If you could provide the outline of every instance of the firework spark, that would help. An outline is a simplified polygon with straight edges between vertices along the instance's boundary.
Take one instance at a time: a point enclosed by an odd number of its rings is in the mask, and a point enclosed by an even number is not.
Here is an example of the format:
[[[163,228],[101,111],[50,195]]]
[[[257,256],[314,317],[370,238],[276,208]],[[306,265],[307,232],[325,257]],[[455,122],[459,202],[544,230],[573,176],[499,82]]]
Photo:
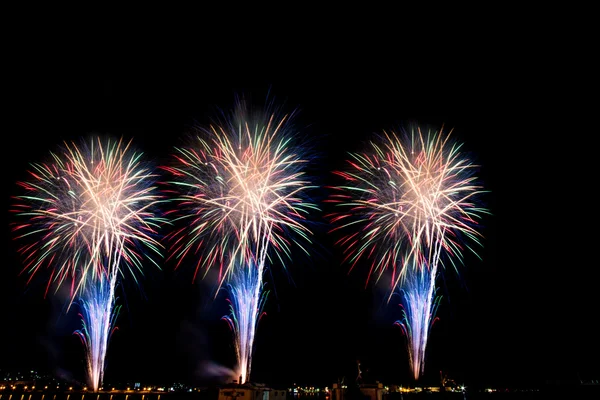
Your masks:
[[[82,339],[88,352],[88,373],[91,387],[95,390],[102,384],[104,361],[110,331],[114,329],[114,307],[115,285],[125,270],[136,280],[143,268],[143,260],[149,260],[158,267],[155,259],[161,255],[161,247],[156,238],[157,229],[163,220],[155,214],[155,206],[160,200],[152,183],[156,176],[142,163],[141,154],[131,149],[131,142],[104,140],[98,137],[79,147],[73,143],[66,143],[60,153],[51,153],[51,163],[33,163],[29,172],[31,180],[19,183],[26,193],[15,197],[14,213],[25,221],[14,225],[13,230],[17,240],[30,240],[18,250],[23,255],[25,267],[22,272],[30,275],[28,282],[43,269],[50,269],[50,275],[46,287],[46,295],[53,285],[56,291],[64,284],[70,287],[70,296],[67,311],[77,298],[83,313],[83,329],[76,332]]]
[[[395,133],[384,132],[379,142],[371,142],[372,152],[350,155],[348,171],[335,171],[347,184],[334,188],[335,192],[329,200],[342,210],[328,215],[335,226],[332,231],[351,230],[336,243],[344,247],[345,261],[351,262],[351,269],[362,259],[371,259],[367,283],[376,275],[376,282],[389,272],[391,276],[390,298],[396,292],[403,293],[405,316],[404,326],[408,334],[412,367],[416,378],[423,369],[425,349],[435,303],[435,283],[438,271],[445,261],[456,267],[462,261],[465,249],[476,252],[467,242],[472,241],[480,245],[481,235],[476,228],[481,217],[487,210],[477,205],[476,197],[484,191],[474,175],[478,167],[460,153],[461,145],[450,142],[450,133],[444,134],[442,130],[424,132],[416,126],[400,139]]]
[[[219,269],[218,288],[229,280],[229,292],[232,298],[232,315],[229,320],[234,328],[239,367],[242,375],[242,383],[248,381],[255,328],[262,304],[262,282],[266,268],[276,260],[285,269],[285,261],[291,257],[292,245],[298,246],[308,254],[307,249],[297,238],[309,243],[311,233],[306,223],[310,212],[319,208],[308,200],[306,194],[313,187],[306,176],[305,169],[309,160],[301,157],[292,141],[294,136],[289,122],[292,115],[279,116],[276,112],[251,115],[243,103],[238,103],[235,113],[223,123],[201,130],[188,147],[176,148],[174,164],[164,168],[173,175],[169,196],[173,199],[177,216],[173,217],[173,223],[184,223],[169,236],[171,245],[169,258],[177,259],[176,269],[188,255],[196,256],[194,280],[200,270]],[[255,271],[237,271],[240,269],[255,269]]]

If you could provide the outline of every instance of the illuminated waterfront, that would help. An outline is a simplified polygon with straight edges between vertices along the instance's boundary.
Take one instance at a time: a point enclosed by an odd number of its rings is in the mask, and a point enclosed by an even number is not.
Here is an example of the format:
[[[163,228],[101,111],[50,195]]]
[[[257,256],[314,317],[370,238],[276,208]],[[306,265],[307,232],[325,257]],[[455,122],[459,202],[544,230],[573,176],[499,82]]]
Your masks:
[[[160,400],[166,398],[173,400],[176,399],[193,399],[204,398],[206,394],[210,398],[208,388],[205,392],[200,390],[185,392],[170,392],[146,390],[112,390],[108,391],[100,390],[98,392],[78,391],[71,391],[67,390],[63,391],[41,390],[24,390],[4,391],[0,392],[0,400]]]
[[[560,399],[595,399],[600,393],[600,384],[582,384],[574,386],[552,386],[536,389],[526,389],[514,390],[489,388],[481,390],[449,391],[439,387],[425,388],[390,388],[386,388],[382,396],[373,398],[366,394],[359,395],[357,391],[347,390],[343,396],[334,396],[332,388],[314,388],[310,391],[300,387],[286,389],[288,400],[405,400],[425,398],[436,399],[503,399],[511,400],[516,399],[544,399],[550,397]],[[121,390],[114,389],[92,392],[82,389],[76,390],[69,387],[60,389],[45,387],[13,387],[2,384],[0,388],[0,400],[175,400],[219,400],[219,386],[196,388],[187,388],[183,390],[175,390],[161,387],[129,389]],[[265,395],[241,400],[269,400],[269,396]]]

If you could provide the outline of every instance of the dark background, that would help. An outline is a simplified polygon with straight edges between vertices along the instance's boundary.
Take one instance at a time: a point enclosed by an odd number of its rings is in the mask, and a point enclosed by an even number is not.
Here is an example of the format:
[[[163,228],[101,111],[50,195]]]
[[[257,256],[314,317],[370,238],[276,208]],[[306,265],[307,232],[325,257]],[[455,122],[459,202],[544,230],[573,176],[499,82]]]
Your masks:
[[[297,33],[293,38],[276,40],[277,34],[266,29],[251,39],[242,36],[214,44],[200,32],[185,44],[156,35],[138,34],[106,42],[101,34],[93,40],[77,41],[77,30],[54,36],[39,28],[32,40],[11,44],[6,62],[10,68],[5,81],[6,117],[3,132],[4,203],[6,211],[29,164],[44,159],[63,142],[96,132],[129,138],[151,161],[161,164],[193,123],[207,124],[219,108],[230,109],[236,95],[250,96],[256,105],[264,104],[267,94],[288,110],[299,109],[296,124],[310,142],[323,186],[333,181],[329,171],[341,167],[345,152],[360,149],[371,134],[412,121],[453,130],[453,134],[482,166],[480,176],[491,193],[485,201],[494,216],[484,219],[482,260],[469,256],[459,275],[449,270],[440,283],[443,300],[429,340],[424,380],[437,383],[441,371],[460,382],[475,385],[536,385],[547,381],[599,378],[597,331],[597,270],[592,241],[581,226],[594,230],[590,212],[587,154],[589,141],[580,131],[563,130],[559,122],[568,119],[571,112],[563,95],[568,77],[548,69],[554,54],[543,42],[531,47],[482,23],[449,35],[444,30],[417,42],[395,32],[358,31],[346,36],[333,30],[326,35]],[[343,377],[350,382],[356,378],[356,360],[361,360],[363,376],[389,383],[411,383],[404,337],[392,323],[400,317],[397,302],[385,306],[381,287],[365,284],[367,268],[348,271],[317,213],[315,258],[290,263],[288,276],[275,266],[266,316],[259,324],[251,378],[276,385],[302,384],[329,385]],[[165,263],[163,271],[148,270],[139,287],[126,280],[118,298],[123,307],[107,356],[106,381],[193,382],[207,378],[207,366],[234,367],[234,352],[228,326],[219,318],[228,312],[222,295],[212,302],[209,282],[192,282],[192,270]],[[56,296],[43,297],[44,283],[27,285],[19,272],[22,264],[5,223],[0,288],[2,311],[0,369],[38,369],[83,381],[82,347],[72,332],[80,326],[75,309],[65,315],[63,301]]]

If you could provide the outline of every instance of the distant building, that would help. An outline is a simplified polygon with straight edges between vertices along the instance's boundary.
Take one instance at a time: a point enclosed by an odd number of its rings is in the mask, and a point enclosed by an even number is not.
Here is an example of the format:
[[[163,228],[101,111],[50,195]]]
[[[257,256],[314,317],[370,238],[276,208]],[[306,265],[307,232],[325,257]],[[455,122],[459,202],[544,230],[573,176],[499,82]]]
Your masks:
[[[361,392],[365,397],[366,400],[383,400],[383,395],[387,392],[382,383],[376,383],[374,384],[362,384],[358,386]]]
[[[377,382],[372,384],[366,383],[358,384],[357,388],[361,392],[358,396],[354,393],[350,393],[347,386],[335,383],[333,385],[331,393],[331,400],[355,400],[357,396],[365,400],[383,400],[384,394],[387,394],[387,390],[381,383]],[[354,391],[356,391],[355,387]]]
[[[286,400],[286,390],[280,389],[273,389],[268,387],[257,385],[245,384],[241,385],[237,384],[229,384],[219,388],[218,400]]]
[[[334,383],[332,386],[331,395],[331,400],[345,400],[345,392],[346,387],[343,385],[338,383]]]

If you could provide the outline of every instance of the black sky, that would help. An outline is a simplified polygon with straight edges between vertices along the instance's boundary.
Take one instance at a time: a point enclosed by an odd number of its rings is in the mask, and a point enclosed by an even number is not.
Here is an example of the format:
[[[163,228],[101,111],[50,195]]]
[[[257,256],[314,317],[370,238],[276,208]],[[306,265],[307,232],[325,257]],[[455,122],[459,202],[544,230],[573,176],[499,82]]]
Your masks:
[[[513,384],[598,375],[599,346],[594,333],[597,281],[594,263],[570,241],[574,231],[565,212],[570,180],[561,180],[564,186],[549,184],[558,167],[542,143],[549,135],[530,106],[544,96],[533,70],[518,62],[520,58],[493,41],[485,50],[462,40],[460,49],[451,39],[412,56],[408,50],[393,57],[385,46],[371,48],[333,40],[278,53],[255,50],[214,55],[208,49],[149,45],[140,47],[122,45],[116,53],[104,46],[90,47],[82,55],[72,47],[58,49],[42,39],[31,52],[20,48],[10,62],[15,68],[8,79],[9,121],[4,130],[5,210],[18,190],[14,182],[24,178],[28,163],[43,159],[62,142],[95,133],[127,137],[151,160],[160,164],[192,123],[208,123],[219,108],[230,109],[236,95],[250,96],[256,106],[264,103],[267,93],[286,109],[299,109],[296,124],[321,154],[315,161],[323,172],[320,179],[327,184],[330,170],[340,166],[345,151],[358,149],[371,135],[411,121],[451,129],[482,166],[481,177],[491,193],[486,200],[493,216],[484,220],[482,260],[469,256],[459,276],[449,270],[440,289],[444,297],[430,338],[425,377],[436,383],[440,370],[469,383]],[[357,358],[372,377],[389,383],[410,382],[404,338],[392,322],[400,317],[394,303],[384,307],[381,289],[372,285],[365,288],[366,269],[357,268],[351,274],[324,228],[317,233],[319,248],[312,262],[301,261],[290,266],[291,284],[286,275],[274,268],[275,285],[258,329],[253,368],[254,379],[277,384],[304,383],[329,384],[342,377],[355,379]],[[234,352],[226,323],[219,319],[228,311],[222,296],[212,303],[206,282],[191,284],[191,269],[174,270],[166,263],[162,271],[149,271],[139,288],[127,281],[120,295],[123,307],[109,351],[106,380],[193,380],[201,362],[232,367]],[[81,345],[71,332],[80,326],[74,310],[65,315],[58,297],[43,298],[43,285],[27,285],[19,274],[21,263],[6,223],[0,283],[3,308],[0,368],[38,368],[82,378]]]

